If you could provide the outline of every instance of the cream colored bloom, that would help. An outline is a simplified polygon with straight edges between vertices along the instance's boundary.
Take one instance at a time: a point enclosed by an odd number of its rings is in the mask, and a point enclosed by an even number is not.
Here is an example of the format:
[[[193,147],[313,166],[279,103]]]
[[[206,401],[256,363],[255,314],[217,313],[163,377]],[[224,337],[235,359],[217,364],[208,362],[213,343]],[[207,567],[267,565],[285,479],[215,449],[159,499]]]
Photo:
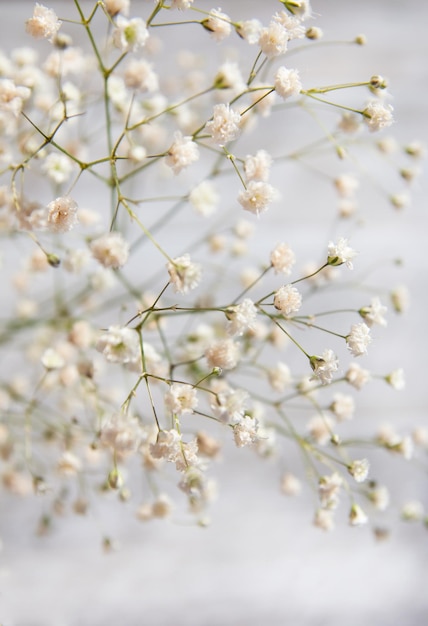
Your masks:
[[[129,255],[129,244],[125,241],[120,233],[116,232],[110,232],[92,241],[90,245],[90,249],[94,258],[102,265],[107,268],[111,268],[116,269],[123,266],[127,262]]]
[[[60,197],[48,204],[48,210],[47,227],[51,232],[62,233],[69,231],[78,223],[77,208],[78,210],[77,204],[71,197]]]
[[[61,26],[61,21],[59,21],[54,11],[38,3],[36,3],[34,8],[33,15],[26,23],[26,31],[35,38],[45,38],[52,40]]]
[[[302,86],[298,70],[294,69],[288,69],[282,66],[276,72],[274,80],[274,85],[276,93],[284,100],[299,94],[302,88]]]
[[[299,311],[302,303],[302,296],[296,288],[290,284],[283,286],[275,292],[274,299],[274,306],[286,317]]]
[[[221,146],[222,146],[237,138],[240,133],[241,116],[239,112],[230,108],[228,104],[219,104],[214,106],[213,118],[206,125],[206,130],[211,136],[214,142]]]
[[[193,163],[199,160],[199,150],[197,145],[190,136],[183,137],[182,132],[178,131],[174,135],[174,140],[166,155],[165,162],[172,170],[176,175]]]
[[[192,262],[189,253],[171,260],[173,261],[167,264],[167,269],[170,277],[170,281],[173,286],[175,292],[184,294],[191,290],[195,289],[199,284],[201,277],[201,270],[200,266]]]

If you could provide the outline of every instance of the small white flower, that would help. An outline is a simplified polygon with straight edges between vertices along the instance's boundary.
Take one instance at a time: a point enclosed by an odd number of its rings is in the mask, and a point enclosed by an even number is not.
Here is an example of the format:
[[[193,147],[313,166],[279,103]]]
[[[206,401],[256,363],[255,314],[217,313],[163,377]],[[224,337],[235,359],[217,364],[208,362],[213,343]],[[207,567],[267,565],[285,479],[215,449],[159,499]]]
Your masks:
[[[238,64],[234,62],[227,61],[220,66],[214,79],[214,87],[217,89],[233,89],[235,93],[242,92],[245,88],[245,84],[240,70]]]
[[[278,22],[272,21],[268,27],[262,28],[258,42],[262,52],[270,59],[285,53],[287,50],[287,46],[289,38],[287,30]]]
[[[45,159],[42,165],[42,169],[49,177],[49,178],[59,185],[67,181],[73,169],[73,165],[70,159],[66,155],[57,153],[50,153]]]
[[[233,426],[233,430],[234,440],[237,447],[242,447],[252,445],[258,441],[258,424],[257,420],[246,415],[239,419],[238,423]]]
[[[56,350],[52,348],[47,348],[43,353],[41,359],[42,365],[47,369],[45,370],[51,371],[63,368],[65,366],[66,362],[63,356]]]
[[[334,266],[338,266],[344,264],[350,269],[353,269],[352,259],[357,255],[357,252],[348,246],[348,240],[344,238],[340,238],[336,244],[331,241],[328,245],[328,254],[327,261],[328,265]]]
[[[113,17],[120,13],[123,15],[127,16],[129,12],[130,0],[104,0],[104,5],[109,15]]]
[[[390,499],[389,492],[387,488],[383,486],[374,486],[368,493],[368,497],[370,501],[377,510],[384,511],[388,507]]]
[[[171,5],[171,9],[177,9],[182,11],[188,9],[192,5],[194,0],[172,0]]]
[[[229,307],[226,312],[226,315],[228,319],[227,332],[231,335],[238,336],[242,335],[245,331],[252,328],[257,316],[257,309],[252,300],[247,298],[243,300],[240,304]]]
[[[347,382],[357,389],[359,390],[370,380],[371,376],[369,371],[361,367],[358,363],[352,362],[349,367],[345,375]]]
[[[113,32],[113,44],[123,52],[135,51],[144,45],[149,35],[146,25],[143,19],[139,18],[134,18],[129,20],[120,14],[115,21],[115,28]]]
[[[152,70],[152,65],[143,59],[131,59],[126,68],[124,76],[125,78],[125,83],[128,88],[136,89],[142,92],[147,92],[151,93],[157,91],[159,87],[158,75]]]
[[[403,390],[405,387],[405,382],[404,371],[402,368],[398,368],[386,376],[385,377],[385,381],[390,385],[396,390]]]
[[[333,432],[333,423],[332,419],[327,416],[321,415],[316,415],[310,419],[306,426],[306,428],[309,433],[311,437],[318,445],[323,446],[327,445],[331,439]]]
[[[141,440],[142,436],[141,428],[137,419],[121,413],[113,415],[106,420],[101,427],[100,438],[102,446],[110,448],[119,454],[126,455],[136,451]]]
[[[341,198],[347,198],[352,197],[359,186],[359,182],[357,178],[352,174],[342,174],[334,179],[333,183],[338,193]]]
[[[267,210],[272,202],[277,199],[278,193],[276,189],[269,184],[264,182],[251,180],[247,185],[246,189],[241,191],[238,196],[238,201],[245,210],[257,215]]]
[[[176,175],[191,164],[195,162],[199,159],[199,150],[197,145],[190,136],[183,137],[182,132],[178,131],[174,134],[174,141],[168,151],[165,161],[166,163]]]
[[[93,240],[90,245],[90,249],[94,258],[102,265],[106,268],[113,268],[115,269],[121,267],[127,262],[129,255],[129,245],[123,238],[119,232],[110,232]]]
[[[340,421],[346,420],[350,420],[353,416],[355,408],[355,403],[353,397],[339,392],[333,396],[333,401],[329,408],[335,414],[336,418]]]
[[[193,188],[189,195],[189,200],[196,212],[203,216],[207,216],[214,212],[219,201],[219,197],[213,185],[210,181],[206,180],[201,182],[200,184]]]
[[[346,340],[347,346],[349,350],[353,356],[360,356],[367,353],[367,348],[370,343],[372,339],[370,333],[370,328],[364,323],[360,323],[352,325],[350,333],[346,336]]]
[[[364,458],[365,459],[357,460],[353,461],[348,467],[348,471],[353,477],[357,483],[362,483],[367,479],[370,465],[368,460]]]
[[[313,522],[314,526],[315,526],[325,531],[330,531],[334,529],[334,511],[327,509],[318,509],[315,514]]]
[[[298,290],[293,285],[290,284],[283,286],[275,292],[274,299],[274,306],[286,317],[299,311],[302,303],[302,297]]]
[[[375,100],[368,103],[367,107],[363,111],[364,120],[371,132],[374,132],[390,126],[391,126],[394,121],[392,112],[394,108],[390,105],[386,105],[379,101]]]
[[[297,495],[300,493],[302,485],[300,480],[296,476],[289,472],[287,472],[282,475],[280,484],[282,493],[286,495],[292,496]]]
[[[360,316],[365,320],[366,324],[370,327],[376,324],[386,327],[387,323],[386,318],[385,320],[384,315],[387,311],[387,307],[383,305],[378,297],[372,298],[371,305],[361,308],[359,311]]]
[[[245,40],[251,45],[258,43],[260,35],[262,28],[262,24],[259,20],[255,19],[251,19],[246,21],[238,23],[236,26],[236,31],[239,36]]]
[[[189,253],[171,260],[173,261],[167,264],[167,269],[170,277],[170,281],[176,293],[184,294],[191,290],[195,289],[199,284],[201,277],[201,270],[200,266],[192,262]]]
[[[292,250],[288,245],[284,243],[280,243],[273,249],[270,256],[270,260],[271,264],[274,269],[275,273],[282,273],[288,275],[291,273],[292,268],[296,261],[294,252]]]
[[[322,384],[326,384],[331,383],[334,374],[338,369],[338,360],[337,358],[331,349],[325,349],[321,357],[315,355],[310,357],[310,364],[314,373],[314,377],[320,380]]]
[[[414,501],[410,501],[405,504],[402,508],[401,513],[402,519],[406,521],[419,521],[423,519],[424,513],[424,507],[422,502],[416,500]]]
[[[221,146],[237,138],[240,132],[241,116],[239,112],[230,108],[228,104],[219,104],[214,106],[213,118],[206,125],[206,130],[211,136],[214,142]]]
[[[275,391],[282,392],[291,384],[292,380],[290,368],[286,364],[282,362],[278,362],[276,366],[272,368],[268,369],[267,374],[269,382],[271,386]]]
[[[193,413],[195,408],[197,407],[198,401],[196,389],[191,385],[173,383],[166,393],[164,398],[166,409],[172,414],[180,416],[186,413]]]
[[[331,473],[333,474],[320,477],[318,485],[318,492],[321,505],[324,509],[328,509],[332,510],[336,509],[339,503],[339,496],[340,490],[343,485],[343,478],[336,472]]]
[[[137,360],[139,356],[140,350],[138,335],[136,331],[126,327],[112,326],[105,332],[101,334],[96,344],[96,349],[104,355],[108,362],[125,364]]]
[[[275,13],[273,17],[274,21],[282,25],[287,31],[289,40],[303,38],[305,35],[305,27],[302,23],[302,20],[298,17],[296,17],[285,11],[281,11],[280,13]]]
[[[271,156],[264,150],[260,150],[253,156],[249,155],[245,158],[244,165],[244,170],[247,180],[256,180],[265,182],[268,180],[270,172],[270,168],[273,161]]]
[[[352,526],[357,526],[366,524],[368,521],[368,517],[366,514],[358,504],[353,504],[350,511],[349,516],[349,524]]]
[[[75,455],[69,451],[64,451],[57,463],[57,469],[59,473],[65,476],[74,476],[81,470],[82,466],[81,460]]]
[[[409,292],[406,286],[400,285],[391,291],[390,295],[391,301],[395,311],[398,313],[404,313],[408,310],[410,303],[410,299]]]
[[[298,70],[292,69],[288,69],[283,66],[276,71],[274,82],[275,92],[284,100],[288,98],[299,94],[302,88],[302,86]]]
[[[221,339],[223,340],[218,340],[210,344],[205,353],[209,367],[214,368],[218,368],[227,370],[235,368],[238,363],[240,354],[239,345],[231,339]]]
[[[78,222],[77,210],[78,208],[77,204],[71,197],[60,197],[48,204],[47,208],[48,210],[47,227],[52,232],[62,233],[71,230]]]
[[[219,42],[229,36],[231,32],[231,20],[229,16],[221,12],[221,9],[212,9],[208,17],[201,22],[202,26],[211,33],[214,40]]]
[[[54,11],[38,3],[36,3],[34,8],[33,15],[26,23],[26,31],[32,36],[36,38],[45,38],[52,40],[58,31],[61,25],[61,21],[59,21]]]

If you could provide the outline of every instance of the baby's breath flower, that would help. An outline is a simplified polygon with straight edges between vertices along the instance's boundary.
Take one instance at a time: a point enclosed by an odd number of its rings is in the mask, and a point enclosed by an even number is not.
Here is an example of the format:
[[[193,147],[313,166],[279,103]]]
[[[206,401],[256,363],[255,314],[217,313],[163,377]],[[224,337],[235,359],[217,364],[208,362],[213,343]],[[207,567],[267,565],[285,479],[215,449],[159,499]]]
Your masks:
[[[331,241],[328,245],[328,254],[327,261],[328,265],[334,266],[338,266],[344,264],[350,269],[353,269],[352,259],[357,255],[357,252],[351,248],[348,244],[348,240],[344,238],[340,238],[336,244]]]
[[[57,370],[63,367],[66,363],[64,357],[56,350],[52,348],[47,348],[43,353],[41,358],[41,362],[44,367],[49,371]]]
[[[189,253],[171,260],[173,261],[167,264],[167,269],[170,277],[170,281],[173,286],[175,292],[184,294],[191,290],[195,289],[199,284],[201,277],[201,270],[200,266],[192,262]]]
[[[61,184],[67,181],[72,171],[73,167],[71,160],[65,154],[51,153],[45,159],[42,166],[43,171],[57,184]]]
[[[75,476],[82,468],[82,463],[80,459],[70,451],[65,451],[58,460],[57,464],[57,468],[58,472],[64,476]]]
[[[96,349],[104,355],[108,362],[125,364],[137,360],[139,353],[139,344],[138,335],[135,330],[126,327],[112,326],[98,338],[96,345]]]
[[[61,22],[57,17],[54,11],[36,2],[34,9],[32,18],[28,19],[26,23],[26,31],[32,36],[36,38],[44,38],[52,40],[61,26]]]
[[[198,401],[196,389],[191,385],[180,384],[178,383],[173,383],[166,393],[164,398],[166,409],[171,413],[179,416],[188,413],[193,413],[195,408],[197,407]]]
[[[340,490],[343,485],[343,479],[336,471],[333,474],[320,477],[318,484],[318,492],[320,501],[322,508],[332,510],[336,509],[339,503],[339,496]]]
[[[142,435],[138,420],[123,413],[119,413],[111,416],[102,424],[100,435],[100,441],[102,446],[107,447],[122,455],[127,455],[137,450],[139,444],[141,440]]]
[[[402,508],[401,513],[402,519],[406,521],[419,521],[423,518],[424,512],[424,506],[420,501],[414,500],[415,501],[410,501],[405,504]]]
[[[60,197],[48,204],[47,208],[48,210],[47,227],[52,232],[62,233],[70,230],[78,223],[77,208],[77,204],[71,197]]]
[[[227,333],[233,336],[239,336],[252,327],[257,317],[257,309],[252,300],[247,298],[243,300],[240,304],[229,307],[226,312],[226,317],[228,318]]]
[[[316,510],[313,522],[314,526],[315,526],[325,531],[329,531],[333,530],[335,525],[334,522],[334,511],[327,509],[321,509]]]
[[[270,256],[270,260],[271,264],[274,269],[276,274],[281,273],[288,275],[291,273],[292,268],[296,261],[294,252],[292,250],[287,244],[283,243],[279,243],[272,251]]]
[[[287,472],[282,475],[280,484],[282,493],[286,495],[291,496],[298,495],[301,491],[302,486],[300,481],[293,473]]]
[[[219,42],[229,36],[231,32],[231,20],[229,16],[222,12],[220,8],[218,9],[212,9],[208,17],[201,22],[202,26],[211,33],[214,40]]]
[[[236,94],[245,89],[245,84],[240,70],[238,64],[234,62],[227,61],[220,66],[214,79],[214,87],[217,89],[233,89]]]
[[[113,32],[113,44],[123,52],[129,52],[134,51],[144,46],[149,35],[146,25],[143,19],[139,18],[128,19],[122,15],[118,15],[115,21],[115,28]]]
[[[273,17],[273,21],[277,22],[283,26],[287,31],[289,40],[303,38],[305,35],[305,28],[302,24],[302,20],[300,18],[293,15],[285,11],[278,12],[280,13],[275,13]]]
[[[390,105],[386,105],[380,101],[376,100],[369,102],[363,112],[364,120],[371,132],[375,132],[384,128],[391,126],[394,120],[392,115],[393,107]]]
[[[365,459],[357,460],[353,461],[348,467],[348,471],[358,484],[359,483],[363,482],[367,479],[370,465],[368,460],[364,458]]]
[[[213,185],[210,181],[206,180],[201,182],[200,184],[193,188],[189,195],[189,201],[192,205],[197,213],[204,216],[208,216],[213,212],[214,212],[219,201],[219,197]]]
[[[298,290],[293,285],[290,284],[283,286],[275,292],[274,299],[274,306],[286,317],[299,311],[302,303],[302,297]]]
[[[350,509],[349,518],[349,524],[352,526],[357,526],[366,524],[368,521],[368,517],[361,507],[357,504],[354,503]]]
[[[152,70],[152,65],[143,59],[131,59],[126,67],[124,76],[125,78],[125,83],[127,87],[138,90],[141,92],[147,92],[151,93],[157,91],[159,87],[158,75]]]
[[[405,382],[404,371],[402,368],[398,368],[385,376],[385,381],[390,385],[396,390],[403,390],[405,387]]]
[[[381,304],[380,298],[376,297],[372,299],[372,300],[370,305],[362,308],[359,311],[360,316],[365,320],[366,324],[370,327],[376,324],[386,327],[387,321],[383,316],[387,311],[387,307]]]
[[[288,69],[283,66],[277,70],[274,79],[274,85],[276,93],[284,100],[292,96],[298,95],[301,91],[302,87],[298,70],[294,69]]]
[[[406,286],[401,285],[391,290],[390,295],[391,301],[395,311],[398,313],[404,313],[408,310],[410,302],[409,292]]]
[[[222,339],[211,343],[204,353],[210,368],[218,368],[227,370],[234,369],[238,363],[240,355],[239,345],[231,339]]]
[[[282,362],[278,362],[276,366],[272,368],[269,368],[267,372],[268,380],[271,386],[275,391],[282,392],[289,386],[291,385],[292,379],[290,368],[286,364]]]
[[[110,16],[115,17],[119,13],[125,16],[129,15],[130,0],[103,0],[103,3],[107,11]]]
[[[240,22],[236,25],[235,29],[238,35],[245,40],[251,45],[258,43],[262,27],[262,23],[256,19],[252,19]]]
[[[233,434],[235,443],[237,447],[243,447],[251,445],[258,441],[258,424],[257,420],[247,415],[245,415],[239,419],[238,423],[233,426]]]
[[[194,0],[172,0],[171,5],[171,9],[177,9],[182,11],[188,9],[192,5]]]
[[[314,373],[314,377],[320,380],[322,384],[327,384],[331,383],[334,374],[338,369],[338,360],[337,358],[331,349],[326,349],[320,357],[315,355],[310,357],[310,364]]]
[[[182,132],[178,131],[174,134],[174,141],[168,151],[165,161],[166,163],[176,175],[191,164],[195,162],[199,159],[199,150],[197,145],[190,136],[183,137]]]
[[[388,489],[384,486],[373,486],[367,494],[370,501],[377,510],[383,511],[389,506],[390,497]]]
[[[268,209],[270,204],[277,199],[278,193],[276,189],[266,182],[250,180],[246,189],[241,191],[238,196],[238,201],[244,209],[254,214],[258,215]]]
[[[370,328],[364,323],[352,324],[350,333],[346,336],[346,340],[347,346],[349,350],[353,356],[360,356],[367,353],[367,348],[370,343],[372,339],[370,335]]]
[[[247,180],[256,180],[266,182],[269,178],[271,163],[272,165],[272,157],[264,150],[260,150],[253,156],[249,155],[245,158],[244,165],[244,170]]]
[[[123,238],[119,232],[111,232],[94,239],[89,246],[93,256],[100,264],[106,268],[111,268],[115,269],[121,267],[127,262],[129,254],[129,245]]]
[[[30,88],[23,86],[16,86],[14,82],[7,78],[0,78],[0,111],[5,111],[10,113],[16,117],[20,114],[25,101],[30,97],[31,93]]]
[[[370,380],[371,376],[369,371],[361,367],[358,363],[352,362],[349,367],[345,374],[345,377],[348,383],[354,387],[359,390]]]
[[[309,433],[311,437],[318,445],[323,446],[327,445],[331,439],[333,432],[333,421],[330,417],[323,415],[315,415],[307,422],[306,429]]]
[[[348,420],[352,419],[355,408],[355,403],[353,397],[339,392],[333,396],[333,401],[329,408],[333,412],[335,416],[339,421]]]
[[[287,46],[289,38],[287,30],[279,23],[273,20],[268,27],[262,28],[258,42],[262,52],[270,59],[285,53],[287,50]]]
[[[211,403],[211,408],[216,416],[224,423],[229,423],[238,421],[244,415],[249,393],[240,389],[232,389],[222,380],[213,382],[212,390],[215,394],[215,399]]]
[[[333,182],[336,189],[341,198],[348,198],[353,195],[359,186],[359,182],[355,175],[351,174],[342,174],[335,178]]]
[[[211,136],[214,142],[221,146],[237,138],[240,132],[241,116],[239,112],[230,108],[228,104],[219,104],[214,106],[213,118],[206,125],[206,130]]]

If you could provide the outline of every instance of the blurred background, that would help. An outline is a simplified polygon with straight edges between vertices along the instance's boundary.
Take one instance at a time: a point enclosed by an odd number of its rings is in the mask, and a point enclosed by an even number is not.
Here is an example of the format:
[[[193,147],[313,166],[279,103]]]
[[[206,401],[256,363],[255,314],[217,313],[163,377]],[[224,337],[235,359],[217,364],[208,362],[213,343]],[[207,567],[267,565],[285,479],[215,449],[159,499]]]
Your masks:
[[[72,516],[61,519],[51,534],[40,538],[31,531],[36,527],[34,504],[2,494],[0,504],[0,535],[4,544],[0,557],[0,623],[4,626],[106,626],[121,624],[128,626],[284,626],[359,626],[363,624],[421,626],[428,622],[426,575],[428,564],[428,530],[410,525],[396,525],[389,541],[376,542],[369,527],[349,528],[344,518],[332,534],[323,533],[312,526],[313,502],[309,493],[292,500],[279,493],[279,465],[260,460],[250,450],[230,450],[217,470],[221,494],[211,511],[212,524],[205,529],[172,520],[141,524],[134,518],[132,505],[109,506],[109,502],[100,503],[89,519]],[[359,33],[367,35],[367,47],[321,47],[319,55],[303,52],[297,63],[309,80],[314,75],[320,84],[365,79],[376,73],[388,78],[396,122],[392,132],[401,142],[428,141],[426,118],[428,94],[427,38],[428,4],[415,0],[312,0],[313,10],[327,40],[351,40]],[[361,190],[360,203],[371,227],[352,231],[352,245],[380,266],[388,260],[402,258],[396,280],[409,286],[412,306],[403,320],[390,316],[388,330],[378,333],[372,363],[381,372],[403,366],[408,384],[402,393],[378,387],[360,399],[358,428],[371,434],[380,414],[397,427],[428,425],[425,376],[427,283],[427,251],[426,176],[414,182],[412,205],[400,212],[393,209],[382,195],[369,188]],[[335,213],[330,190],[314,198],[305,182],[306,172],[295,168],[286,205],[300,207],[289,223],[280,212],[269,222],[272,232],[262,231],[258,244],[269,248],[277,229],[287,228],[287,238],[297,253],[328,239]],[[2,50],[34,43],[25,35],[24,22],[32,13],[33,2],[4,2],[1,41]],[[391,472],[398,502],[418,498],[428,504],[425,474],[407,471],[404,461],[389,466],[386,459],[385,472]],[[224,1],[221,9],[235,17],[265,14],[264,23],[280,4],[250,0]],[[108,537],[120,547],[106,554],[101,548],[102,537]],[[49,5],[60,15],[68,3],[53,0]],[[132,0],[133,14],[149,3]],[[383,282],[382,269],[376,276],[377,285]]]

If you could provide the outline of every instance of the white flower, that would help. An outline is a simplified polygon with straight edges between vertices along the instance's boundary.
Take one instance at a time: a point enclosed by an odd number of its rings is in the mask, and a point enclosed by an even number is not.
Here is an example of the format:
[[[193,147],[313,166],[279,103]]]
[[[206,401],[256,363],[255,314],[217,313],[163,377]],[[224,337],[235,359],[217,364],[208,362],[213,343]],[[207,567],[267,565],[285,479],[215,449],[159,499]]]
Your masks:
[[[393,107],[390,105],[386,105],[379,101],[375,100],[368,103],[367,107],[363,111],[364,120],[372,133],[387,127],[391,126],[394,120],[392,115]]]
[[[274,21],[282,25],[287,31],[289,40],[301,38],[305,37],[305,26],[301,24],[301,19],[292,15],[285,11],[281,11],[280,13],[275,13],[273,17]]]
[[[368,518],[366,514],[359,505],[353,504],[350,511],[349,516],[349,524],[352,526],[357,526],[366,524],[368,522]]]
[[[277,70],[274,79],[274,85],[276,93],[284,100],[292,96],[298,95],[301,91],[302,87],[298,70],[292,69],[289,70],[283,66]]]
[[[342,174],[334,179],[334,185],[338,193],[341,198],[348,198],[354,195],[359,186],[359,182],[357,178],[352,174]]]
[[[283,286],[278,290],[276,292],[274,296],[274,304],[275,308],[279,310],[285,316],[289,316],[290,314],[298,312],[301,306],[302,302],[302,296],[296,288],[290,284]]]
[[[283,0],[285,5],[290,12],[294,15],[298,17],[302,21],[312,16],[312,12],[309,0]]]
[[[47,348],[43,353],[41,357],[41,361],[42,365],[47,369],[45,370],[51,371],[63,368],[65,366],[66,362],[63,356],[56,350],[52,348]]]
[[[338,507],[339,499],[339,494],[340,490],[343,485],[343,479],[336,471],[330,475],[320,477],[318,487],[318,491],[321,505],[324,509],[328,509],[332,510]]]
[[[201,277],[201,270],[200,266],[192,262],[189,253],[171,260],[173,261],[167,264],[167,269],[170,277],[170,281],[176,293],[184,294],[191,290],[195,289],[199,284]]]
[[[266,182],[251,180],[247,185],[246,189],[241,191],[238,196],[238,201],[244,209],[254,214],[258,215],[262,212],[266,211],[269,207],[270,203],[277,199],[278,193],[276,189]]]
[[[400,368],[393,371],[385,377],[385,381],[390,385],[396,390],[402,390],[405,388],[405,384],[404,369]]]
[[[402,508],[401,513],[402,518],[406,521],[419,521],[423,518],[424,514],[424,507],[422,502],[416,500],[414,501],[410,501],[405,504]]]
[[[328,509],[318,509],[315,514],[313,522],[314,526],[315,526],[325,531],[329,531],[333,530],[334,526],[334,519],[333,515],[334,515],[333,511]]]
[[[267,372],[268,380],[271,386],[275,391],[282,392],[291,384],[292,380],[290,368],[286,364],[282,362],[278,362],[274,368],[270,368]]]
[[[355,408],[355,403],[353,397],[339,392],[333,396],[333,401],[329,408],[334,413],[336,417],[339,421],[347,420],[352,419]]]
[[[258,42],[262,52],[270,59],[285,53],[287,50],[287,46],[289,38],[287,30],[278,22],[272,21],[269,26],[262,29],[260,35]]]
[[[271,155],[264,150],[260,150],[253,156],[249,155],[245,158],[244,165],[244,170],[247,180],[257,180],[265,182],[268,180],[270,172],[270,168],[273,161]]]
[[[282,273],[288,275],[291,273],[292,268],[296,261],[294,252],[292,250],[287,244],[283,243],[279,243],[272,251],[270,256],[270,260],[271,264],[274,269],[275,273]]]
[[[254,444],[258,441],[258,424],[257,420],[246,415],[239,419],[238,423],[233,426],[233,430],[234,440],[237,447],[242,447]]]
[[[70,230],[78,223],[77,208],[77,204],[71,197],[60,197],[48,204],[48,211],[47,226],[50,231],[60,233],[66,232]]]
[[[135,330],[126,327],[112,326],[105,332],[101,334],[96,344],[96,349],[104,355],[108,362],[125,364],[137,360],[139,356],[140,350],[138,334]]]
[[[185,10],[188,9],[192,5],[194,0],[172,0],[171,5],[171,9]]]
[[[57,469],[59,473],[65,476],[74,476],[81,470],[82,466],[81,460],[75,455],[69,451],[64,451],[57,463]]]
[[[300,480],[293,474],[289,472],[287,472],[282,475],[280,484],[282,493],[286,495],[292,496],[297,495],[300,493],[302,485]]]
[[[320,380],[322,384],[327,384],[331,382],[333,378],[333,374],[338,370],[338,360],[337,358],[331,349],[325,349],[321,357],[315,355],[310,357],[310,364],[314,373],[314,376]]]
[[[240,128],[241,116],[239,112],[230,108],[228,104],[219,104],[214,106],[213,118],[206,125],[206,130],[211,136],[214,142],[221,146],[237,138],[240,132]]]
[[[218,9],[212,9],[208,17],[201,22],[202,26],[211,33],[214,40],[219,42],[229,36],[231,32],[231,20],[229,16],[224,13],[222,13],[220,8]]]
[[[138,420],[136,418],[130,417],[122,413],[111,415],[102,425],[100,435],[100,442],[104,447],[108,447],[120,454],[124,455],[135,452],[141,440],[142,434]]]
[[[199,461],[197,454],[198,449],[196,439],[186,443],[183,442],[181,436],[173,429],[168,431],[159,431],[156,443],[152,443],[149,447],[151,455],[156,459],[164,459],[175,464],[178,471],[184,472],[191,466],[197,465]]]
[[[214,87],[218,89],[233,89],[237,93],[242,92],[245,88],[245,84],[240,70],[238,64],[234,62],[227,61],[220,66],[214,79]]]
[[[360,356],[367,353],[367,348],[370,343],[372,339],[370,335],[370,328],[364,323],[359,323],[351,326],[351,331],[346,337],[347,346],[349,350],[353,356]]]
[[[219,197],[211,181],[205,180],[195,187],[192,190],[189,195],[189,201],[192,205],[197,213],[204,216],[210,215],[216,208],[219,201]]]
[[[104,0],[104,5],[109,15],[113,17],[120,13],[123,15],[127,16],[129,12],[130,0]]]
[[[312,438],[318,445],[323,446],[329,443],[333,434],[333,423],[332,419],[327,416],[321,415],[316,415],[312,418],[311,418],[307,424],[306,428]]]
[[[50,153],[45,159],[42,165],[42,169],[56,184],[61,184],[67,181],[73,169],[73,165],[69,157],[63,154],[55,153]]]
[[[144,45],[149,35],[146,25],[143,19],[139,18],[134,18],[129,20],[120,14],[115,21],[115,28],[113,32],[113,44],[123,52],[135,51]]]
[[[26,21],[26,31],[32,36],[36,38],[45,38],[52,40],[58,31],[61,25],[61,21],[59,21],[54,11],[36,2],[34,9],[32,18]]]
[[[166,409],[172,414],[180,416],[186,413],[193,413],[195,408],[197,407],[198,401],[196,389],[191,385],[173,383],[166,393],[164,398]]]
[[[227,332],[231,335],[240,336],[247,330],[252,328],[257,316],[257,309],[252,300],[247,298],[243,300],[240,304],[232,306],[227,308],[226,315],[228,319]]]
[[[371,379],[370,372],[367,370],[362,368],[358,363],[352,362],[349,367],[345,375],[347,382],[357,389],[359,390]]]
[[[370,501],[377,510],[383,511],[388,507],[390,499],[389,492],[387,488],[383,486],[376,487],[375,485],[367,494]]]
[[[215,400],[211,402],[211,407],[216,417],[218,417],[222,422],[227,423],[238,421],[244,415],[248,394],[246,391],[239,389],[232,389],[225,384],[223,380],[215,381],[215,384],[212,386],[212,390],[215,394]]]
[[[199,150],[197,145],[190,136],[183,137],[182,132],[178,131],[174,134],[174,141],[168,151],[165,161],[168,166],[173,170],[174,174],[178,174],[189,165],[195,162],[199,159]]]
[[[227,370],[235,368],[238,363],[240,354],[239,345],[231,339],[221,339],[210,344],[205,353],[209,367],[214,368],[218,368]]]
[[[348,467],[348,471],[353,477],[357,483],[362,483],[367,479],[370,465],[368,460],[364,458],[365,459],[356,460],[351,463]]]
[[[350,269],[353,269],[352,259],[357,255],[357,252],[348,246],[348,240],[344,238],[340,238],[336,244],[331,241],[328,245],[328,256],[327,261],[328,265],[334,266],[338,266],[344,264]]]
[[[256,19],[251,19],[243,22],[239,22],[236,26],[236,31],[239,36],[245,40],[251,45],[258,43],[262,26],[261,22]]]
[[[115,269],[121,267],[127,262],[129,255],[129,244],[125,241],[120,233],[116,232],[110,232],[95,239],[91,242],[90,247],[93,257],[102,265],[107,268],[113,268]]]
[[[391,301],[395,311],[398,313],[403,313],[407,311],[409,307],[410,303],[410,299],[409,292],[406,286],[400,285],[391,291],[390,295]]]
[[[125,74],[124,74],[126,86],[132,89],[136,89],[142,92],[147,92],[151,93],[157,91],[159,87],[158,75],[152,70],[152,65],[143,59],[131,59],[125,70]]]
[[[16,86],[14,82],[7,78],[0,78],[0,110],[6,111],[17,117],[21,111],[25,100],[27,100],[31,94],[30,88],[23,86]]]
[[[365,320],[366,324],[370,327],[376,324],[386,327],[387,322],[383,315],[387,312],[387,307],[381,304],[379,297],[372,298],[371,305],[361,308],[359,311],[360,316]]]

